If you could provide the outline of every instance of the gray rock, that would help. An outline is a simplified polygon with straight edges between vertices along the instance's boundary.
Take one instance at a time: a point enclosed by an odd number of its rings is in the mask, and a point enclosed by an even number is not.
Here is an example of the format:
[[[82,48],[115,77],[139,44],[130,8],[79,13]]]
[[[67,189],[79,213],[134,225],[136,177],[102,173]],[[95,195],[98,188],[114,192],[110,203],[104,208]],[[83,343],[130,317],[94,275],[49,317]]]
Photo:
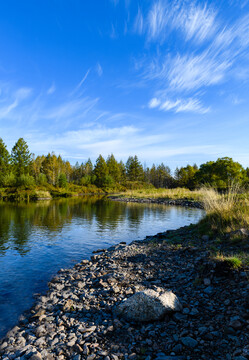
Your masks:
[[[116,307],[116,313],[119,315],[124,317],[125,319],[140,322],[146,322],[161,319],[165,315],[170,312],[175,311],[181,311],[182,307],[176,295],[171,291],[156,291],[149,289],[142,291],[137,293],[132,296],[125,301],[124,301]]]
[[[182,352],[182,348],[183,348],[181,344],[178,344],[174,347],[173,347],[172,351],[176,353],[181,353]]]
[[[194,339],[190,337],[182,337],[181,340],[183,344],[187,347],[194,348],[197,346],[198,342]]]
[[[30,360],[42,360],[42,356],[41,355],[38,351],[37,353],[31,356]]]

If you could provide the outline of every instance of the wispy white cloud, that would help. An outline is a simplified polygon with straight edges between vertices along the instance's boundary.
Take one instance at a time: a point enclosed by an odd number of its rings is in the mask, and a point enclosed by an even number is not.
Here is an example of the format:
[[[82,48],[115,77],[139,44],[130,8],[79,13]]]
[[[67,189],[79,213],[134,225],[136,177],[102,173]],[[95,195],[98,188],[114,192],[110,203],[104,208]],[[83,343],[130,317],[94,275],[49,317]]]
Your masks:
[[[24,87],[16,89],[11,92],[8,87],[6,87],[2,89],[3,94],[2,95],[3,97],[0,108],[0,119],[4,119],[3,118],[7,119],[17,107],[30,97],[32,93],[32,89],[30,88]]]
[[[69,120],[74,121],[78,119],[84,119],[84,118],[89,111],[94,108],[94,107],[97,103],[99,99],[98,98],[92,99],[87,98],[84,98],[80,99],[75,99],[64,103],[64,102],[55,107],[51,107],[45,110],[42,114],[40,115],[46,119],[57,120]]]
[[[150,10],[147,18],[148,30],[148,34],[150,39],[154,39],[157,38],[162,35],[163,31],[164,31],[166,30],[166,26],[168,23],[169,18],[168,17],[166,5],[165,5],[160,1],[156,1],[152,6]]]
[[[105,157],[113,152],[118,159],[126,160],[129,155],[133,154],[137,154],[142,161],[154,162],[156,158],[159,161],[168,158],[180,155],[197,154],[212,154],[217,152],[217,146],[211,145],[195,145],[175,146],[171,144],[165,147],[165,143],[169,141],[170,137],[169,135],[161,132],[160,134],[151,134],[145,133],[144,129],[132,126],[110,127],[96,125],[91,128],[63,132],[59,137],[55,135],[45,136],[42,134],[36,134],[36,141],[32,141],[32,135],[29,141],[31,147],[33,151],[38,152],[42,149],[53,149],[58,155],[59,153],[65,158],[83,160],[89,157],[96,159],[100,152]],[[127,137],[130,140],[127,142]]]
[[[206,4],[203,6],[197,5],[199,6],[192,5],[189,7],[184,7],[173,20],[173,25],[175,28],[180,27],[184,34],[187,40],[194,39],[198,42],[202,42],[206,39],[210,38],[217,30],[216,19],[216,13],[212,8],[208,8]]]
[[[81,80],[70,94],[70,96],[71,96],[75,95],[82,86],[86,80],[91,70],[90,68],[89,68]]]
[[[158,108],[159,110],[168,111],[172,111],[176,113],[183,112],[190,112],[202,114],[209,112],[210,108],[205,108],[198,99],[192,99],[192,98],[184,100],[185,99],[178,99],[174,101],[168,99],[163,101],[162,100],[157,98],[154,98],[150,100],[149,105],[148,103],[149,108]]]
[[[231,62],[227,59],[222,60],[212,56],[207,52],[205,52],[200,55],[178,56],[173,59],[169,62],[170,66],[166,76],[167,76],[169,82],[169,86],[177,89],[184,90],[197,89],[201,87],[206,86],[213,85],[221,82],[224,78],[227,70],[231,66]],[[165,71],[165,64],[163,69]]]
[[[48,87],[47,94],[49,95],[53,94],[56,90],[56,87],[54,83],[53,82],[49,88]]]
[[[97,63],[96,67],[96,71],[99,77],[101,77],[103,73],[103,70],[101,65],[99,64],[101,63]]]
[[[202,42],[212,36],[216,30],[216,13],[210,5],[209,7],[204,3],[201,5],[195,2],[182,0],[175,2],[157,0],[153,2],[149,11],[146,17],[146,21],[140,22],[143,17],[139,9],[135,22],[135,29],[141,34],[143,29],[147,30],[148,39],[150,40],[164,41],[172,30],[180,30],[186,40],[194,40],[198,42]]]
[[[139,7],[138,12],[135,19],[134,26],[134,31],[137,33],[141,35],[143,33],[144,27],[144,20],[143,15],[140,8]]]
[[[115,24],[111,24],[111,29],[110,36],[112,39],[116,39],[118,36],[117,31],[114,25]]]
[[[249,14],[245,14],[236,20],[228,22],[218,11],[213,3],[182,0],[175,2],[157,0],[152,2],[149,11],[145,14],[139,9],[134,25],[136,32],[140,34],[146,34],[146,47],[148,47],[148,42],[155,41],[158,45],[154,53],[150,49],[140,62],[136,60],[137,70],[141,76],[139,81],[145,81],[144,85],[149,81],[155,89],[153,98],[149,104],[150,108],[160,107],[155,101],[161,101],[169,95],[174,98],[181,98],[183,94],[195,99],[195,92],[226,82],[231,78],[239,80],[248,80],[249,75],[247,66],[249,54]],[[174,106],[174,111],[186,111],[191,108],[197,112],[204,112],[208,109],[202,107],[200,103],[195,102]],[[170,35],[174,30],[174,36],[182,36],[184,45],[173,51],[167,45],[167,51],[164,50],[166,41],[171,41]],[[184,46],[189,41],[191,45]]]
[[[219,83],[225,78],[226,72],[232,64],[228,59],[220,59],[212,56],[206,51],[199,55],[195,55],[191,54],[187,55],[178,55],[172,58],[167,57],[163,59],[162,58],[153,60],[144,70],[143,78],[147,80],[158,80],[164,82],[160,85],[165,89],[169,87],[171,91],[174,90],[188,90],[197,89]]]
[[[160,100],[157,98],[152,98],[149,102],[148,106],[152,109],[157,107],[161,104],[161,100]]]

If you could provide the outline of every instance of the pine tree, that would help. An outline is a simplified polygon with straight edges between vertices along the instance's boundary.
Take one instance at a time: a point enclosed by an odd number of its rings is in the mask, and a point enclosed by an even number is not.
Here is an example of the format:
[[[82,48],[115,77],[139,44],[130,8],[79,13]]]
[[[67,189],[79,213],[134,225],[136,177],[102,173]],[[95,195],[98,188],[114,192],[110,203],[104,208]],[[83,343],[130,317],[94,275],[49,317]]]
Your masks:
[[[105,184],[106,178],[108,174],[108,168],[106,163],[104,159],[100,154],[98,158],[97,158],[95,166],[93,172],[96,177],[95,182],[95,184],[99,187],[103,187]]]
[[[121,171],[120,167],[113,154],[112,154],[108,156],[106,163],[108,168],[108,172],[109,174],[115,182],[116,183],[120,183],[121,177]]]
[[[10,163],[10,156],[6,146],[1,138],[0,139],[0,172],[1,176],[3,176],[7,174],[9,170],[10,166],[9,161]]]
[[[140,181],[144,180],[143,167],[141,163],[139,161],[137,156],[136,155],[133,157],[129,157],[126,164],[126,168],[128,180],[133,181]]]
[[[11,163],[12,161],[14,171],[18,177],[24,174],[29,174],[30,167],[31,163],[31,154],[30,154],[28,146],[26,142],[23,138],[19,138],[19,139],[16,143],[12,149],[11,156]]]

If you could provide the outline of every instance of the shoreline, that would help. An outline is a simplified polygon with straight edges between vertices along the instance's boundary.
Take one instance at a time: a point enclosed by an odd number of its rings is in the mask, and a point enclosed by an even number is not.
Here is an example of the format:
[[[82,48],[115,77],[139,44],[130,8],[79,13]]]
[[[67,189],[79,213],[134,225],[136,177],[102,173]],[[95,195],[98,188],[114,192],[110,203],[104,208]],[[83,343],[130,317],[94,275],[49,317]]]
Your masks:
[[[248,340],[249,318],[249,286],[246,272],[231,270],[224,273],[210,260],[205,241],[196,237],[191,226],[170,230],[130,244],[121,243],[108,249],[97,250],[90,260],[84,260],[70,269],[61,269],[48,285],[49,289],[46,294],[39,297],[32,308],[25,312],[20,318],[19,324],[9,331],[0,343],[0,354],[2,359],[29,359],[33,360],[46,359],[104,360],[135,359],[179,360],[183,359],[231,359],[240,360],[247,359],[249,354]],[[162,320],[146,323],[129,322],[115,314],[116,305],[136,293],[146,289],[170,289],[179,299],[183,307],[182,311],[166,315]]]
[[[174,199],[154,198],[143,198],[125,197],[121,197],[118,195],[116,196],[107,196],[107,198],[113,201],[117,201],[124,202],[129,203],[127,202],[140,203],[149,203],[166,205],[173,206],[189,207],[202,209],[204,208],[201,202],[193,200],[178,199]]]

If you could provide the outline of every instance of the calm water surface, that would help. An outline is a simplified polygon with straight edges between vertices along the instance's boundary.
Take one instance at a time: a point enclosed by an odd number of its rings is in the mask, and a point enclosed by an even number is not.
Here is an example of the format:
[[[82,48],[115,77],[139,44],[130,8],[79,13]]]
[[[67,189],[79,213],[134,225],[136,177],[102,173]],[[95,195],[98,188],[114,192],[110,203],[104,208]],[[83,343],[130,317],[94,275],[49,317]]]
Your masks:
[[[4,335],[7,330],[16,323],[18,318],[23,311],[31,306],[34,300],[32,294],[46,291],[46,285],[49,280],[60,268],[73,266],[74,263],[90,256],[92,251],[98,248],[108,247],[121,241],[130,242],[137,239],[143,239],[148,235],[153,235],[159,232],[197,222],[203,215],[203,211],[198,209],[189,209],[178,207],[168,207],[163,205],[129,204],[110,201],[102,198],[86,197],[87,198],[68,199],[28,204],[18,204],[0,203],[0,337]]]

